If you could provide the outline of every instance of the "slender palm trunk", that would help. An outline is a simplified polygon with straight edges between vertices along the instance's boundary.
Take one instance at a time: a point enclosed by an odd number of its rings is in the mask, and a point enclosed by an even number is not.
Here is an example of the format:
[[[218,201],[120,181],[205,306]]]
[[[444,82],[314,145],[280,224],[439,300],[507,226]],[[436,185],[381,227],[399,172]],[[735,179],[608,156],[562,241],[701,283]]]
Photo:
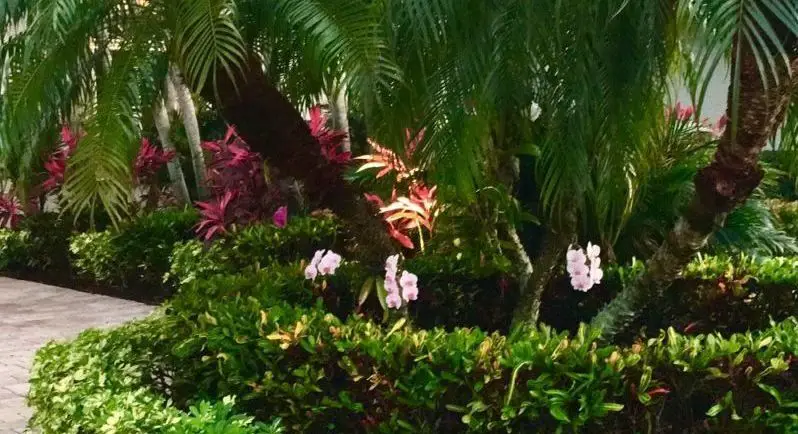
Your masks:
[[[164,151],[177,151],[169,138],[170,131],[170,122],[167,110],[167,104],[162,101],[159,101],[153,111],[154,122]],[[175,157],[167,165],[175,196],[178,204],[183,205],[189,204],[190,198],[185,179],[179,159],[179,157]]]
[[[335,129],[345,131],[347,135],[342,142],[342,151],[347,152],[351,152],[351,141],[349,135],[348,104],[345,85],[342,84],[330,98],[329,103],[333,126]]]
[[[205,172],[206,168],[205,164],[203,151],[201,145],[201,138],[196,114],[196,110],[190,90],[185,84],[182,76],[177,68],[174,67],[170,69],[170,76],[175,88],[178,102],[188,141],[191,154],[197,193],[198,197],[205,198]]]
[[[166,105],[167,113],[180,113],[180,108],[178,102],[177,95],[177,91],[171,77],[169,77],[165,80],[166,82],[166,97],[165,101]]]
[[[386,257],[395,250],[382,222],[363,198],[361,193],[342,178],[344,166],[329,163],[322,156],[319,143],[311,134],[307,124],[301,115],[285,96],[281,94],[264,73],[259,60],[253,56],[243,68],[242,75],[234,84],[225,71],[219,70],[215,92],[211,85],[202,89],[206,98],[217,101],[217,105],[228,122],[236,126],[237,130],[253,151],[260,153],[279,177],[292,177],[301,182],[311,206],[329,208],[344,221],[355,240],[359,259],[365,263],[377,267],[382,265]]]
[[[713,161],[698,172],[694,180],[695,193],[691,203],[659,249],[649,260],[645,272],[615,299],[594,319],[593,324],[601,328],[604,336],[610,339],[627,330],[642,308],[658,298],[699,249],[703,248],[715,229],[723,225],[728,214],[745,201],[759,184],[763,176],[763,171],[758,162],[759,154],[783,121],[798,74],[798,42],[788,47],[790,71],[785,67],[779,69],[779,80],[770,79],[767,86],[760,75],[756,58],[747,41],[738,38],[734,51],[739,54],[739,63],[736,54],[733,59],[732,78],[739,74],[739,103],[737,117],[731,121],[719,142]],[[732,119],[733,95],[731,85],[726,114]]]

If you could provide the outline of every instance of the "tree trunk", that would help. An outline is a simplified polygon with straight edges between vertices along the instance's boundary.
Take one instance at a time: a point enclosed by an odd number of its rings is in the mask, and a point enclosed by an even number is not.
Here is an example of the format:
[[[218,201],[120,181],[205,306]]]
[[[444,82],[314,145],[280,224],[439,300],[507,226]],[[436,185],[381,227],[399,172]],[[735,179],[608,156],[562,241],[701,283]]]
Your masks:
[[[535,324],[538,320],[542,297],[545,290],[556,274],[560,265],[564,263],[568,246],[571,241],[568,236],[548,231],[544,236],[541,250],[539,255],[534,261],[532,274],[526,280],[525,285],[520,286],[521,294],[513,315],[513,327],[525,323]]]
[[[180,162],[179,156],[175,156],[167,165],[176,200],[181,205],[186,205],[190,203],[190,198]],[[164,151],[172,151],[177,152],[169,137],[170,131],[170,121],[166,107],[167,105],[162,101],[158,101],[153,111],[154,122]]]
[[[739,105],[736,119],[732,119],[733,97],[733,83],[730,87],[726,114],[731,120],[719,142],[713,161],[698,172],[694,180],[695,194],[690,204],[658,250],[648,261],[645,272],[597,315],[592,324],[602,329],[605,338],[610,339],[625,331],[640,312],[649,303],[658,299],[660,295],[673,281],[698,250],[705,246],[712,233],[723,224],[727,215],[746,200],[759,184],[763,176],[763,171],[758,162],[758,156],[784,119],[798,72],[798,45],[793,41],[788,48],[791,76],[786,66],[779,68],[780,82],[770,79],[766,90],[758,69],[756,58],[745,39],[737,39],[734,52],[739,51],[739,63],[732,59],[732,78],[739,72]]]
[[[206,168],[205,164],[195,106],[189,89],[185,84],[180,72],[177,68],[173,67],[170,70],[170,77],[173,82],[175,88],[183,122],[188,140],[191,155],[198,198],[205,198],[205,172]]]
[[[177,92],[173,81],[172,81],[171,76],[166,79],[166,96],[165,101],[166,105],[167,113],[179,113],[180,109],[177,98]]]
[[[233,125],[252,150],[261,154],[280,177],[291,177],[303,183],[303,190],[313,206],[329,208],[345,222],[357,245],[353,246],[360,255],[357,259],[369,265],[382,267],[385,258],[395,250],[383,224],[358,190],[344,180],[342,174],[344,167],[329,162],[322,156],[319,143],[311,134],[308,125],[301,115],[285,96],[281,94],[264,73],[259,60],[253,57],[243,66],[242,77],[233,82],[224,70],[217,75],[215,94],[212,86],[207,86],[202,90],[206,98],[217,101],[218,107],[227,121]]]
[[[341,84],[335,93],[328,101],[330,109],[333,126],[336,130],[346,131],[347,135],[342,142],[342,152],[351,152],[351,141],[349,135],[348,105],[345,85]]]

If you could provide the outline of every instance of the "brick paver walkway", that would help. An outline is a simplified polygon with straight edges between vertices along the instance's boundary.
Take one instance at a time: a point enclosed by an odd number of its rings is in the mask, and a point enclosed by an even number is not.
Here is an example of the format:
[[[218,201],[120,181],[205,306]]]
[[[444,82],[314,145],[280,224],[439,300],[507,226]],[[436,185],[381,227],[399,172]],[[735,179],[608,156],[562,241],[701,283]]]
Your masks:
[[[146,315],[152,311],[153,307],[133,302],[30,282],[0,278],[0,434],[22,433],[31,414],[25,403],[29,369],[35,351],[49,340],[70,338],[87,328],[113,325]]]

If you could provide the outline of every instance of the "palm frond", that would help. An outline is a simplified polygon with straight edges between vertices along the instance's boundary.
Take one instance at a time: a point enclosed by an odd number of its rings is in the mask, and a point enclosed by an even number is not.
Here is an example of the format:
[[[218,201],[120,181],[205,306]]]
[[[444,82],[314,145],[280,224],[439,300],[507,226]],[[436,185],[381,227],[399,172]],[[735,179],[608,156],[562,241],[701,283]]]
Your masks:
[[[740,252],[752,255],[770,255],[774,256],[793,255],[798,253],[798,240],[779,229],[775,227],[771,211],[760,200],[749,200],[746,204],[729,215],[724,226],[714,234],[709,248],[725,251]]]
[[[241,28],[246,39],[259,47],[266,60],[266,66],[270,76],[294,101],[303,102],[305,97],[319,95],[322,90],[331,88],[335,82],[346,82],[347,88],[362,101],[372,104],[381,93],[401,81],[401,72],[392,59],[383,29],[378,22],[382,15],[383,2],[368,2],[360,0],[273,0],[266,2],[254,0],[238,1]]]
[[[151,20],[141,19],[130,22],[129,36],[118,50],[113,52],[107,73],[98,84],[96,101],[90,109],[85,125],[86,135],[80,142],[74,155],[70,158],[64,190],[67,210],[73,211],[76,215],[86,212],[93,212],[98,205],[102,206],[116,223],[122,219],[130,202],[131,188],[131,163],[139,137],[141,107],[150,107],[151,101],[142,100],[143,87],[150,83],[154,86],[163,80],[142,81],[141,77],[153,76],[154,59],[150,55],[154,42],[151,36],[158,31],[150,27]]]
[[[786,38],[798,38],[798,4],[791,0],[679,0],[679,7],[684,38],[683,43],[690,59],[687,65],[687,73],[691,78],[694,95],[699,111],[703,103],[710,80],[722,64],[729,58],[735,38],[744,40],[751,48],[765,86],[778,82],[782,70],[788,66],[787,54],[784,49]],[[738,90],[740,75],[731,77],[732,85],[731,108],[730,118],[736,119],[739,102]],[[739,62],[739,56],[731,56]],[[732,121],[730,125],[735,126],[737,122]],[[739,66],[732,70],[740,71]]]
[[[243,40],[235,24],[235,0],[180,0],[178,4],[179,17],[176,32],[176,42],[183,68],[192,86],[199,91],[210,81],[215,84],[217,71],[223,70],[231,77],[245,60],[245,49]]]

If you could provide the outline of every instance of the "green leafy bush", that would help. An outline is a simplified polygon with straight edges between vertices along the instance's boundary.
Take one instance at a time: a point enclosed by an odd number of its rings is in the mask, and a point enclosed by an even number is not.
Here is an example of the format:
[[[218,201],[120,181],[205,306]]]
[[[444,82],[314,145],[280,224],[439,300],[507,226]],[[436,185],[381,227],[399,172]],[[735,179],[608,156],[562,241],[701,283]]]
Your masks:
[[[421,255],[408,259],[405,263],[406,268],[418,276],[422,289],[419,294],[419,300],[410,306],[411,314],[419,326],[426,328],[438,326],[449,328],[461,326],[477,326],[483,329],[507,331],[518,296],[518,286],[514,277],[517,271],[515,266],[507,256],[499,254],[489,255],[469,249],[462,249],[452,244],[451,249],[437,249],[435,253]]]
[[[767,327],[771,320],[779,321],[798,313],[798,257],[759,257],[739,254],[732,256],[700,255],[689,263],[660,300],[653,300],[631,329],[654,331],[672,326],[690,333],[705,332],[737,333]],[[585,293],[575,293],[566,280],[558,281],[548,289],[541,308],[542,321],[557,328],[574,330],[580,322],[587,322],[622,288],[632,282],[645,269],[645,263],[634,260],[628,266],[607,268],[602,284]],[[634,339],[634,332],[625,339]]]
[[[30,233],[27,231],[17,231],[4,228],[0,228],[0,270],[7,271],[20,271],[26,269],[29,265],[31,258],[29,246]]]
[[[601,345],[595,332],[582,327],[572,338],[547,328],[520,330],[508,337],[472,329],[414,330],[402,321],[387,329],[354,316],[345,322],[319,308],[298,307],[268,292],[231,293],[206,300],[202,310],[176,308],[172,314],[180,318],[180,328],[190,333],[174,349],[180,367],[172,383],[191,395],[210,396],[232,395],[240,397],[240,406],[257,418],[282,417],[291,430],[306,432],[518,432],[593,431],[624,432],[649,430],[675,432],[706,426],[717,432],[740,430],[746,432],[793,427],[798,421],[793,407],[798,406],[798,372],[793,363],[798,347],[798,321],[789,320],[756,334],[738,334],[725,339],[718,335],[681,336],[672,329],[656,338],[625,348]]]
[[[778,200],[768,200],[768,205],[775,218],[776,225],[790,235],[794,237],[798,237],[798,202]]]
[[[73,266],[79,274],[102,283],[126,287],[149,288],[156,290],[162,286],[163,275],[169,270],[170,257],[176,244],[194,237],[193,228],[198,218],[194,210],[164,210],[155,212],[131,221],[116,230],[83,233],[73,236],[70,245]]]
[[[700,255],[684,269],[682,276],[665,294],[665,299],[656,303],[645,316],[649,330],[661,328],[664,323],[694,331],[713,331],[731,333],[766,327],[772,318],[779,321],[798,313],[798,258],[778,257],[759,258],[745,255],[729,256],[706,256]]]
[[[17,230],[0,229],[0,270],[12,273],[24,274],[34,272],[39,273],[55,271],[69,273],[68,249],[71,227],[68,222],[53,213],[43,213],[24,218]]]
[[[270,224],[251,225],[226,238],[217,241],[208,246],[197,240],[185,242],[176,246],[171,257],[171,265],[166,278],[185,283],[216,274],[235,273],[245,269],[255,269],[267,266],[273,262],[292,262],[310,258],[317,249],[336,249],[336,243],[340,228],[334,218],[327,216],[321,217],[293,217],[283,229]]]
[[[201,401],[189,408],[188,412],[181,411],[162,393],[168,385],[168,372],[164,369],[175,364],[169,362],[169,345],[176,332],[170,319],[160,315],[109,331],[92,330],[85,332],[72,342],[48,344],[37,353],[32,370],[28,402],[35,411],[29,425],[46,434],[87,433],[157,433],[192,434],[197,433],[232,434],[266,434],[282,432],[278,419],[268,425],[253,422],[252,418],[234,414],[234,398],[224,398],[219,402]]]

